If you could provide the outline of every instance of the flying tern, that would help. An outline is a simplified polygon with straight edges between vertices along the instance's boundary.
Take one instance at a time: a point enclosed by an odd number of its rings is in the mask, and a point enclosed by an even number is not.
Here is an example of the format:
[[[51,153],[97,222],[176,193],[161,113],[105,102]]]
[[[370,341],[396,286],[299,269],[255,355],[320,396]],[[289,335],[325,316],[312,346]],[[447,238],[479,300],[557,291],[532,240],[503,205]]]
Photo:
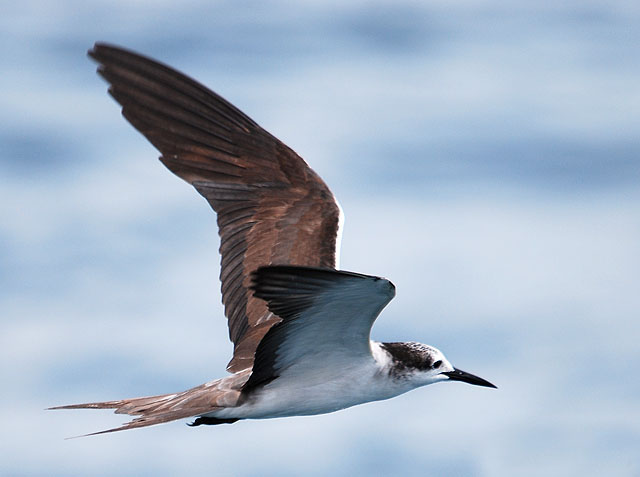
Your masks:
[[[172,172],[193,186],[216,212],[220,239],[222,298],[234,352],[226,370],[232,374],[179,393],[61,406],[51,409],[115,409],[116,413],[135,416],[129,423],[96,434],[143,427],[185,418],[195,418],[191,426],[231,423],[244,420],[328,413],[359,404],[391,398],[422,386],[448,380],[495,388],[490,382],[454,367],[438,348],[415,342],[378,342],[370,340],[370,330],[377,316],[395,295],[395,286],[384,278],[337,270],[343,211],[328,187],[300,156],[219,95],[172,68],[128,50],[98,42],[87,54],[99,63],[98,72],[109,84],[109,93],[122,107],[122,115],[161,152],[160,161]]]

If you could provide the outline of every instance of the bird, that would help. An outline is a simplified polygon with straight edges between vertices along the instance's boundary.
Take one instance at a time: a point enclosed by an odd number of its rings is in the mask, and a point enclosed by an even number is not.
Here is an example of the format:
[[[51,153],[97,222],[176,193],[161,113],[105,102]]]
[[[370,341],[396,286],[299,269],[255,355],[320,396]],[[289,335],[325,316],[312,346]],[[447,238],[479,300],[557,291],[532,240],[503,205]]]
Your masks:
[[[58,406],[49,409],[113,409],[115,413],[133,416],[130,421],[118,427],[88,434],[93,435],[144,427],[181,419],[192,419],[191,426],[229,424],[242,420],[325,414],[368,402],[388,399],[429,384],[453,380],[496,389],[490,382],[454,367],[438,348],[417,342],[376,342],[369,337],[374,321],[395,295],[395,286],[385,278],[340,270],[338,264],[343,215],[340,205],[324,181],[297,154],[225,99],[179,71],[145,56],[118,46],[97,42],[87,54],[98,63],[97,73],[109,84],[108,92],[122,108],[122,114],[160,153],[160,161],[173,173],[192,185],[216,213],[219,237],[221,295],[234,353],[227,367],[228,375],[181,392],[162,395]]]

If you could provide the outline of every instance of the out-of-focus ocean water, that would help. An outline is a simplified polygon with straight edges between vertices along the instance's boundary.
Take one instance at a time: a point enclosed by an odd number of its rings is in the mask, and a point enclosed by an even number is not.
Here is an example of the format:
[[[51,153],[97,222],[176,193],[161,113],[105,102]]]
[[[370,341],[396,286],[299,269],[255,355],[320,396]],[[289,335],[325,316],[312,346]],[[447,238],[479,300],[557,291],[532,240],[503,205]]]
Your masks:
[[[437,475],[441,476],[640,475],[640,54],[640,5],[630,1],[507,2],[317,1],[303,2],[35,1],[0,4],[0,359],[2,366],[0,473],[4,475]],[[374,340],[419,340],[441,348],[453,364],[496,383],[499,391],[453,383],[433,385],[394,399],[323,416],[258,421],[192,429],[179,422],[141,430],[73,440],[63,438],[119,425],[126,417],[91,411],[45,412],[47,406],[179,391],[222,375],[231,350],[220,300],[215,217],[201,197],[157,162],[158,153],[121,116],[85,51],[100,39],[148,54],[181,70],[220,93],[303,156],[334,190],[346,214],[341,267],[389,277],[399,292],[373,329]]]

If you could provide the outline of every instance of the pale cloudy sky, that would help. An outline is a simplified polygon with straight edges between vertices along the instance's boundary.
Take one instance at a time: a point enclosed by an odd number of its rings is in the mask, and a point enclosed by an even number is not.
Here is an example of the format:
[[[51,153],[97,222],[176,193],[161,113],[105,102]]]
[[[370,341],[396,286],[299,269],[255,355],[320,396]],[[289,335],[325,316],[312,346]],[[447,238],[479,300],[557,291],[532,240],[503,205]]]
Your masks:
[[[640,362],[640,59],[640,9],[632,1],[505,4],[496,1],[412,2],[92,2],[57,2],[28,1],[0,6],[0,357],[2,364],[0,471],[3,475],[450,475],[493,476],[534,475],[640,475],[640,381],[636,377]],[[498,391],[451,383],[431,386],[385,402],[369,404],[325,416],[250,422],[192,429],[179,422],[131,432],[74,440],[63,438],[118,425],[124,417],[92,411],[44,412],[51,405],[178,391],[222,375],[231,350],[220,303],[215,218],[204,201],[156,160],[157,152],[123,120],[85,51],[97,40],[113,42],[149,54],[184,71],[220,93],[301,154],[335,191],[346,213],[342,268],[390,277],[399,292],[373,329],[375,340],[419,340],[440,347],[454,364],[498,384]]]

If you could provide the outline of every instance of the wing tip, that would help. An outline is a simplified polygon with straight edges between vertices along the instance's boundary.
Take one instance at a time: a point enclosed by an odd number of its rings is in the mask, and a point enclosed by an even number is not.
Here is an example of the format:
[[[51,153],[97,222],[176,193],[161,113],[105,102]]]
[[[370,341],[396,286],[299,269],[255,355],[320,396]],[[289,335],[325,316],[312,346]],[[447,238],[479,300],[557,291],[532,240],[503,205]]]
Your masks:
[[[122,49],[110,43],[100,41],[96,41],[92,47],[88,49],[87,54],[89,57],[100,62],[99,57],[103,54],[108,50],[116,48]]]

